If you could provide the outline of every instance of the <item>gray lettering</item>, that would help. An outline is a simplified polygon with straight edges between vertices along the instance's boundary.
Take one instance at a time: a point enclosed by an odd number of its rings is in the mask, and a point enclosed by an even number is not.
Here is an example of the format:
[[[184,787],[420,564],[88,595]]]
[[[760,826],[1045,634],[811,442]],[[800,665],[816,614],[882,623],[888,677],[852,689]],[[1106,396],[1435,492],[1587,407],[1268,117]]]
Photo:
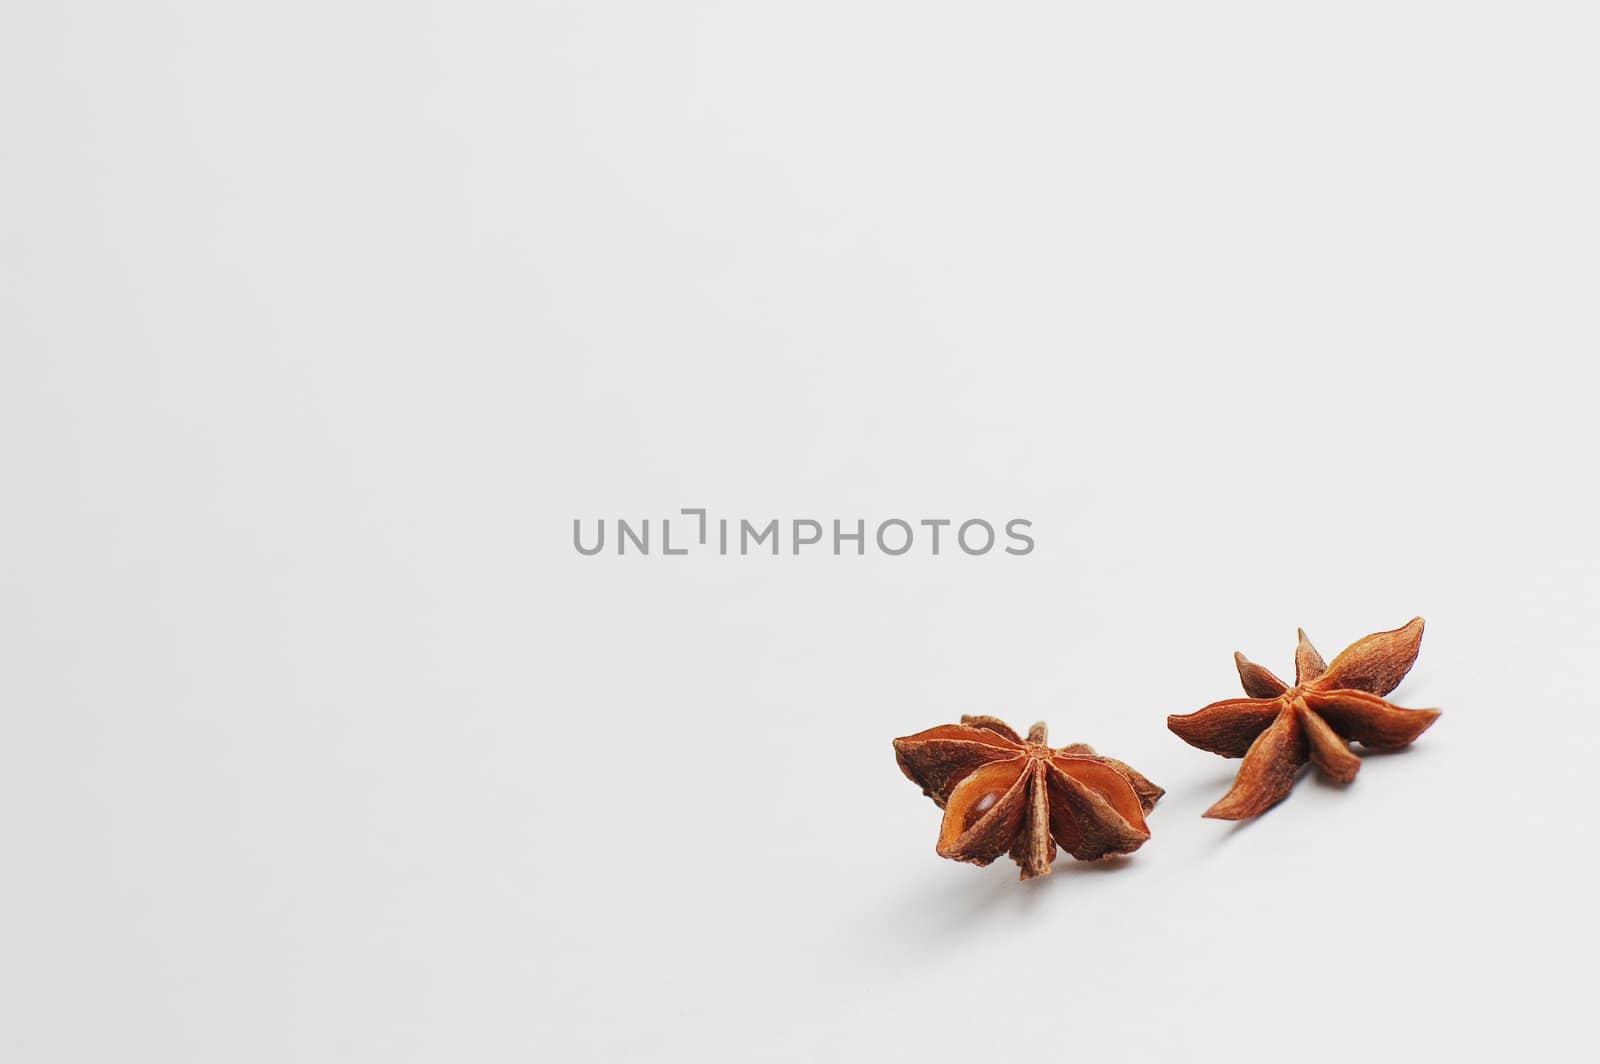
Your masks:
[[[819,522],[809,519],[795,519],[793,523],[792,538],[792,554],[799,555],[801,546],[819,543],[822,537],[822,526]],[[814,535],[803,537],[801,531],[802,526],[807,526],[814,531]]]
[[[1015,555],[1025,555],[1031,553],[1034,548],[1034,541],[1032,537],[1024,533],[1015,531],[1016,526],[1031,528],[1031,521],[1024,519],[1013,519],[1007,523],[1006,528],[1007,535],[1027,545],[1021,549],[1010,547],[1005,548],[1007,553]]]
[[[598,553],[603,549],[605,540],[605,523],[603,519],[597,521],[598,538],[595,546],[591,549],[586,548],[581,544],[580,529],[581,519],[573,519],[573,542],[579,553],[592,556]]]
[[[985,519],[972,519],[959,523],[949,518],[926,518],[915,520],[888,518],[876,525],[873,536],[879,551],[888,556],[904,556],[915,547],[917,524],[929,531],[929,553],[935,557],[943,553],[942,531],[955,525],[959,550],[972,557],[990,553],[997,544],[996,527]],[[756,525],[747,519],[717,519],[718,553],[729,555],[729,523],[735,524],[740,554],[760,553],[765,546],[774,557],[780,555],[785,519],[775,518]],[[618,518],[613,519],[617,555],[622,556],[632,551],[649,556],[651,518],[633,520]],[[1012,518],[1004,524],[1005,553],[1015,556],[1029,555],[1037,548],[1031,519]],[[825,520],[792,517],[787,522],[792,539],[791,554],[800,556],[803,547],[825,543]],[[832,554],[842,555],[846,544],[854,543],[856,556],[866,555],[866,520],[857,518],[852,531],[844,520],[832,519]],[[574,518],[572,538],[575,550],[586,557],[603,553],[608,537],[606,518],[596,519],[593,545],[584,544],[583,518]],[[660,555],[683,556],[693,552],[693,548],[673,545],[670,518],[661,518]],[[706,546],[711,522],[706,508],[682,508],[679,513],[698,520],[698,543]],[[898,528],[902,538],[896,543],[891,531]]]
[[[986,553],[993,547],[995,540],[995,532],[993,528],[988,522],[981,519],[972,519],[962,524],[958,530],[958,541],[962,550],[969,555],[981,555]],[[972,549],[967,542],[967,531],[974,526],[981,526],[987,536],[987,540],[981,549]]]
[[[893,556],[903,555],[911,548],[913,539],[913,531],[908,523],[900,519],[890,519],[880,524],[876,533],[876,540],[880,550],[884,553]],[[899,526],[904,532],[905,537],[903,545],[897,550],[890,549],[885,541],[885,530],[891,526]]]
[[[662,553],[666,555],[685,555],[689,552],[687,548],[681,548],[675,549],[671,546],[670,539],[670,520],[664,518],[662,522]]]
[[[707,530],[707,523],[706,519],[707,511],[703,508],[685,508],[680,510],[680,513],[684,515],[696,515],[699,519],[699,542],[702,546],[706,544]]]
[[[625,520],[618,518],[616,522],[618,533],[618,555],[624,554],[627,540],[631,540],[639,551],[644,555],[649,555],[649,519],[641,521],[642,531],[642,539],[634,533],[632,529]]]
[[[771,553],[776,557],[779,548],[778,527],[778,519],[772,519],[759,534],[755,535],[754,541],[758,547],[770,536],[772,542]],[[746,520],[741,519],[741,554],[748,554],[751,534],[756,532],[755,528]]]
[[[854,540],[857,545],[857,555],[863,555],[865,550],[864,539],[865,524],[864,520],[857,520],[857,531],[852,534],[841,533],[842,525],[836,518],[833,522],[833,553],[838,556],[841,552],[840,547],[843,540]]]

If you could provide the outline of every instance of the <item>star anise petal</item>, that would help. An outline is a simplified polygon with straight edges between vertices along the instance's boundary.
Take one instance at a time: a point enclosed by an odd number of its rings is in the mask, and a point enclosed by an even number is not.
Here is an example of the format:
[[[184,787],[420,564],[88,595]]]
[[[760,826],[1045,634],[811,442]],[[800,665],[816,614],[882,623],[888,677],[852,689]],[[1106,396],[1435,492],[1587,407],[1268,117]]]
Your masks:
[[[1307,741],[1299,713],[1286,706],[1273,722],[1253,743],[1246,754],[1231,789],[1202,815],[1216,819],[1239,820],[1258,815],[1286,797],[1292,787],[1297,771],[1307,760]]]
[[[1019,745],[1023,742],[1022,736],[1017,733],[1014,729],[1001,719],[986,715],[963,715],[960,723],[973,727],[982,728],[996,733]]]
[[[1236,665],[1244,690],[1249,697],[1257,699],[1273,699],[1287,691],[1287,685],[1269,670],[1264,667],[1249,661],[1242,653],[1236,652],[1234,656]]]
[[[1339,736],[1319,715],[1302,704],[1299,708],[1309,744],[1310,759],[1319,769],[1335,782],[1346,783],[1354,779],[1360,767],[1360,758],[1349,749],[1347,740]]]
[[[1380,696],[1386,695],[1395,688],[1409,671],[1418,656],[1424,625],[1423,619],[1418,617],[1399,628],[1366,636],[1343,650],[1317,679],[1316,687],[1320,690],[1354,689]]]
[[[1218,701],[1189,714],[1168,716],[1168,728],[1193,746],[1228,757],[1243,757],[1256,740],[1274,721],[1283,707],[1276,699],[1245,698]]]
[[[1295,655],[1296,687],[1316,679],[1324,673],[1327,667],[1321,655],[1312,644],[1303,629],[1298,629],[1298,642]]]
[[[1010,760],[987,764],[972,772],[953,789],[946,807],[937,847],[940,856],[985,866],[1009,850],[1015,841],[1023,820],[1030,788],[1029,759],[1020,756]]]
[[[1382,750],[1402,747],[1412,742],[1432,725],[1441,713],[1436,709],[1411,709],[1397,706],[1375,695],[1356,690],[1319,691],[1305,691],[1304,698],[1309,708],[1324,719],[1335,732],[1344,739],[1359,741],[1366,747]]]
[[[1143,812],[1148,814],[1165,793],[1164,789],[1124,762],[1117,759],[1098,755],[1093,747],[1085,743],[1076,743],[1057,749],[1056,754],[1094,757],[1113,767],[1126,778],[1138,796]]]
[[[1115,781],[1083,770],[1083,765],[1072,765],[1078,758],[1055,757],[1045,771],[1046,789],[1050,798],[1050,819],[1051,835],[1058,845],[1080,861],[1094,861],[1121,853],[1134,853],[1150,836],[1150,829],[1146,826],[1138,796],[1120,773],[1105,766],[1107,772]]]
[[[1042,762],[1034,761],[1027,771],[1030,777],[1023,822],[1009,854],[1020,868],[1020,878],[1028,879],[1048,873],[1056,855],[1057,848],[1050,831],[1050,808]]]
[[[1092,790],[1108,804],[1117,816],[1138,832],[1148,835],[1148,827],[1144,818],[1144,805],[1137,792],[1127,778],[1104,758],[1097,756],[1069,756],[1057,755],[1050,760],[1051,767]]]
[[[1127,778],[1139,800],[1143,812],[1148,814],[1165,793],[1164,788],[1157,785],[1127,764],[1117,759],[1105,757],[1101,759],[1116,769]]]
[[[938,726],[913,735],[893,740],[896,758],[905,775],[920,786],[926,794],[942,807],[957,784],[971,772],[989,762],[1017,757],[1021,752],[1021,745],[991,730],[960,724]]]

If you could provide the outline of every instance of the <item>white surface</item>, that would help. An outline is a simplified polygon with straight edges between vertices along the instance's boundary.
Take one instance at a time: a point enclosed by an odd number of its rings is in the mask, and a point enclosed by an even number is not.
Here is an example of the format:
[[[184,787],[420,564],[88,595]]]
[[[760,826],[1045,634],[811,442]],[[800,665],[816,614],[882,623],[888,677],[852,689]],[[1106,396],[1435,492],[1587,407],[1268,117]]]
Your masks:
[[[1244,1062],[1592,1052],[1594,698],[1595,419],[1600,163],[1591,5],[1348,4],[1311,14],[1285,4],[606,4],[41,4],[10,12],[3,40],[0,292],[0,1040],[14,1061],[957,1060],[1003,1054]],[[1129,760],[1168,788],[1147,846],[1116,869],[1073,865],[1033,884],[934,857],[938,811],[895,770],[889,738],[985,709]],[[1238,766],[1177,741],[1163,717],[1236,693],[1233,650],[1287,672],[1297,624],[1326,652],[1418,613],[1429,619],[1420,662],[1395,699],[1445,712],[1410,753],[1372,758],[1344,791],[1306,777],[1278,810],[1242,828],[1200,819]],[[569,543],[573,517],[663,517],[691,505],[731,517],[1030,517],[1039,545],[1031,557],[579,558]]]

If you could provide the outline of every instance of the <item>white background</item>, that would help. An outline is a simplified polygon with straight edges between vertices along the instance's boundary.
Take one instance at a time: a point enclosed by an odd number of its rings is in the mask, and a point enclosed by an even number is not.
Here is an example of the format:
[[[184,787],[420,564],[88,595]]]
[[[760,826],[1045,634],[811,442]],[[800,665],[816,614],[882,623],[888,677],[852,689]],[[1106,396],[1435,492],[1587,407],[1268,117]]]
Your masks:
[[[1595,374],[1600,278],[1600,79],[1592,5],[1163,3],[22,3],[0,34],[0,1055],[21,1062],[956,1060],[992,1056],[1249,1061],[1591,1053],[1596,622]],[[934,856],[939,811],[899,774],[888,740],[978,710],[1098,745],[1169,788],[1135,857],[1020,885],[1009,862],[980,870]],[[1297,624],[1326,652],[1420,613],[1429,620],[1419,665],[1393,698],[1445,714],[1409,752],[1370,758],[1347,789],[1304,777],[1286,804],[1243,827],[1200,819],[1237,768],[1168,734],[1163,718],[1236,693],[1234,649],[1287,674]],[[571,520],[660,518],[697,505],[731,518],[1031,518],[1032,556],[579,557]]]

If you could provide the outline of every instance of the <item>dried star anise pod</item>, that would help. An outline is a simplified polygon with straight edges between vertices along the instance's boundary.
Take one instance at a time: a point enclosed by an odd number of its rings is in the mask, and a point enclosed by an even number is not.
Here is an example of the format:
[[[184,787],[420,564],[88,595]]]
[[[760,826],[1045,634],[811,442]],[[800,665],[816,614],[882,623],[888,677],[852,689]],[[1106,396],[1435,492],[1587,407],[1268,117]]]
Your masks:
[[[964,716],[960,724],[944,725],[893,741],[897,760],[904,774],[945,810],[937,845],[939,856],[985,866],[1008,851],[1020,868],[1022,880],[1049,873],[1058,845],[1079,860],[1091,860],[1134,851],[1150,837],[1144,816],[1165,792],[1121,761],[1096,755],[1086,743],[1050,749],[1044,723],[1034,723],[1025,740],[1001,720],[985,716]]]
[[[1373,750],[1393,750],[1411,743],[1439,717],[1438,709],[1405,709],[1381,698],[1395,688],[1410,669],[1418,654],[1424,623],[1420,616],[1399,629],[1369,635],[1351,645],[1327,665],[1301,629],[1295,657],[1295,685],[1291,688],[1265,668],[1236,653],[1235,660],[1247,698],[1218,701],[1190,714],[1168,716],[1168,727],[1189,744],[1227,757],[1244,758],[1231,790],[1203,814],[1207,817],[1239,821],[1260,814],[1288,795],[1299,768],[1309,760],[1333,781],[1348,782],[1355,777],[1361,762],[1348,744],[1352,739]]]

